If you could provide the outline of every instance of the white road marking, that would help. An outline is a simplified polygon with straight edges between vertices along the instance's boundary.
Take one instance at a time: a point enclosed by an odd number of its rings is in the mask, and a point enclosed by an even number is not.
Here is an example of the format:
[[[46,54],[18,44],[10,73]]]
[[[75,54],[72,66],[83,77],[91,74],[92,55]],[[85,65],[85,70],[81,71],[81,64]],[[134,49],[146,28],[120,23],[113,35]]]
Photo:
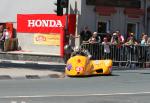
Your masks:
[[[115,93],[101,94],[87,94],[75,95],[77,94],[73,95],[69,95],[71,94],[65,95],[42,95],[28,96],[1,96],[0,99],[4,99],[15,98],[37,98],[50,97],[82,97],[95,96],[111,96],[124,95],[135,95],[146,94],[150,94],[150,92],[138,92],[132,93],[133,92],[129,93]]]
[[[11,101],[11,103],[17,103],[17,101]]]
[[[24,101],[19,102],[15,101],[11,101],[11,103],[27,103]]]
[[[21,103],[27,103],[25,101],[21,101]]]

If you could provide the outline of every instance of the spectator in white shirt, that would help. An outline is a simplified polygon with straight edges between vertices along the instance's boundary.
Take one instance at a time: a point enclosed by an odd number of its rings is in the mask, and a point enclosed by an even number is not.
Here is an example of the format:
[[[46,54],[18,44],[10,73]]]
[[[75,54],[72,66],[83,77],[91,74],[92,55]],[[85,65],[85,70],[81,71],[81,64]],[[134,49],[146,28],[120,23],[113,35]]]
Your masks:
[[[110,43],[109,43],[107,38],[105,37],[104,36],[102,44],[104,45],[104,59],[109,59],[110,57],[110,46],[109,48]]]

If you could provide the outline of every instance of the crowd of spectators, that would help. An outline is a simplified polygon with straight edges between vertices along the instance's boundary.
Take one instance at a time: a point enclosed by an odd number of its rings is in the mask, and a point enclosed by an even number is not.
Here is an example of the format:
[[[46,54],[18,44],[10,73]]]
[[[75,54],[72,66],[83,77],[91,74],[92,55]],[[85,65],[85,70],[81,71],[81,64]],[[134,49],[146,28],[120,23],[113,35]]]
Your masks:
[[[122,45],[141,45],[139,44],[144,45],[150,45],[150,37],[148,37],[148,35],[144,33],[141,34],[141,38],[140,40],[136,40],[135,35],[135,34],[131,32],[131,33],[128,34],[126,38],[121,34],[119,30],[116,31],[112,33],[111,38],[111,39],[110,41],[107,35],[102,39],[100,35],[99,36],[97,32],[93,32],[93,33],[87,28],[89,27],[85,27],[83,31],[80,32],[80,38],[81,44],[84,43],[101,43],[106,41],[107,38],[107,43],[108,41],[110,46],[110,44],[117,45],[119,47]]]
[[[122,46],[123,45],[150,45],[150,37],[148,37],[148,35],[144,33],[141,34],[141,36],[140,40],[136,40],[135,35],[133,32],[129,33],[126,38],[121,34],[119,30],[116,31],[111,34],[111,39],[108,39],[110,38],[106,35],[105,37],[101,38],[100,34],[99,36],[97,32],[93,32],[93,33],[87,28],[89,27],[85,27],[83,31],[80,32],[80,40],[81,44],[84,43],[102,43],[107,41],[108,42],[107,44],[111,45],[109,44],[117,45],[118,48]]]
[[[142,46],[140,47],[144,46],[148,46],[149,48],[150,44],[150,38],[146,33],[142,33],[140,38],[137,41],[136,37],[137,35],[132,32],[128,33],[126,37],[123,37],[125,36],[121,34],[119,30],[116,31],[111,34],[107,35],[106,35],[103,37],[102,38],[100,34],[99,36],[97,32],[93,32],[93,33],[87,28],[89,27],[85,27],[83,31],[80,32],[80,40],[81,44],[93,44],[97,43],[103,45],[104,49],[103,54],[105,59],[106,59],[110,58],[110,54],[111,50],[110,49],[112,45],[116,47],[115,50],[114,54],[112,55],[115,55],[115,60],[120,60],[120,58],[124,58],[124,54],[123,54],[124,52],[127,56],[128,61],[129,60],[135,57],[131,57],[132,54],[135,54],[136,48],[134,47]],[[149,51],[146,51],[142,52],[144,51],[142,51],[140,55],[142,55],[144,58],[146,55],[146,53],[144,53]],[[93,51],[94,50],[96,52],[97,49],[95,49],[97,47],[94,47]],[[125,50],[121,47],[126,47],[126,50]]]
[[[83,48],[87,49],[89,52],[90,54],[91,52],[92,59],[101,59],[99,58],[108,59],[112,59],[120,63],[120,61],[124,61],[124,60],[131,63],[132,61],[137,60],[137,56],[139,61],[140,60],[144,59],[146,60],[148,56],[150,56],[150,37],[148,37],[148,35],[144,33],[142,33],[138,41],[136,38],[137,35],[132,32],[131,32],[125,37],[121,34],[119,30],[116,31],[110,34],[111,33],[102,36],[97,33],[98,32],[91,32],[88,27],[85,27],[80,33],[78,36],[80,39],[80,44],[81,48],[84,46]],[[76,37],[70,33],[69,44],[73,51],[73,48],[75,48],[75,42],[74,42]],[[118,65],[123,65],[121,64],[120,64]],[[148,46],[148,50],[147,48]],[[148,53],[149,51],[149,54]],[[127,59],[124,59],[125,58]]]

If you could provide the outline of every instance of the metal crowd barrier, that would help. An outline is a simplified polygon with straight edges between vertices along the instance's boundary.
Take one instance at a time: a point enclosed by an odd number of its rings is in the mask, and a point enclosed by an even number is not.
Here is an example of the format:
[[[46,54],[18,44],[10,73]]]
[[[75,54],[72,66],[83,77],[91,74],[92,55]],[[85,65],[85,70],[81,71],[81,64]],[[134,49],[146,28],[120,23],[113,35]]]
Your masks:
[[[135,66],[133,67],[137,66],[141,68],[150,68],[150,46],[146,45],[130,45],[132,46],[123,45],[120,47],[119,47],[115,45],[109,45],[110,51],[110,52],[106,57],[104,50],[104,45],[100,43],[91,44],[87,43],[86,44],[82,44],[81,47],[82,48],[86,49],[91,53],[92,57],[91,59],[97,60],[100,59],[111,59],[113,60],[113,64],[116,66],[128,68],[127,67]]]

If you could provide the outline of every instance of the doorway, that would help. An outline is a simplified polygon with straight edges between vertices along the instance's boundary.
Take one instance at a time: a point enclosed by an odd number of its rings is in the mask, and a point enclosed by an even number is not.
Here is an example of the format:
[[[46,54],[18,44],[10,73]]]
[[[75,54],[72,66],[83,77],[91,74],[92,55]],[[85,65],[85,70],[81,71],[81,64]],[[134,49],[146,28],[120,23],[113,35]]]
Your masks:
[[[110,24],[109,21],[104,22],[106,21],[100,21],[99,23],[98,21],[98,25],[97,28],[98,26],[97,31],[98,33],[103,34],[108,33]]]

